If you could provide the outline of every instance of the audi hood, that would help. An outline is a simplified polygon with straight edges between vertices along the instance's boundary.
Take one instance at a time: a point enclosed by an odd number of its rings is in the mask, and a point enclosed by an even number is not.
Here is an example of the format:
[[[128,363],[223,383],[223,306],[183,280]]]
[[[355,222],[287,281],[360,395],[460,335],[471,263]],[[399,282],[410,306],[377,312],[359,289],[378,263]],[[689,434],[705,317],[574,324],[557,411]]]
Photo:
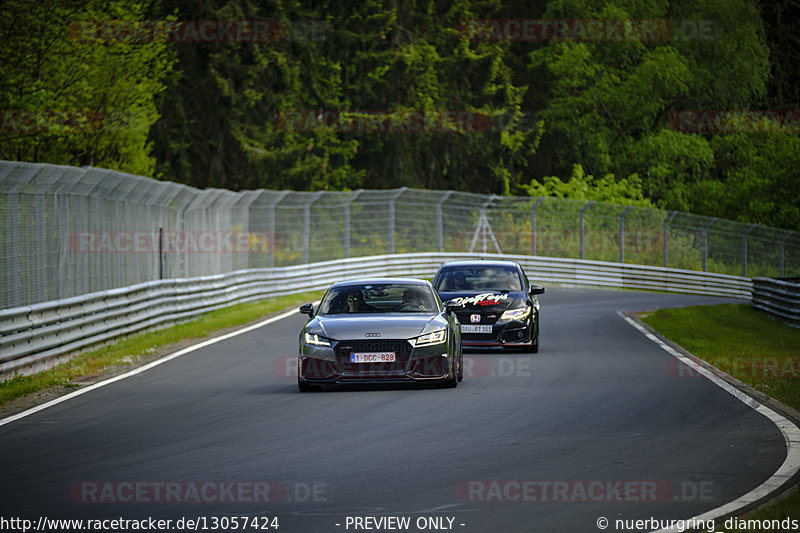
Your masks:
[[[439,315],[429,314],[389,314],[373,315],[367,313],[360,315],[343,315],[321,316],[316,317],[307,324],[305,330],[311,333],[338,340],[383,339],[407,339],[448,327],[448,322]]]

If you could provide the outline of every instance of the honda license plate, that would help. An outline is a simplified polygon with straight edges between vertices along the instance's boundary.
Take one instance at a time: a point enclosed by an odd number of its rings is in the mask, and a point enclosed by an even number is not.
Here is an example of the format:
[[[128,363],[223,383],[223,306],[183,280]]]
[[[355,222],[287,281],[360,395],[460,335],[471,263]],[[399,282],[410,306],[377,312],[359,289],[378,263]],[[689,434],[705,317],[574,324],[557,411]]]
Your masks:
[[[465,325],[461,324],[461,333],[492,333],[492,325]]]

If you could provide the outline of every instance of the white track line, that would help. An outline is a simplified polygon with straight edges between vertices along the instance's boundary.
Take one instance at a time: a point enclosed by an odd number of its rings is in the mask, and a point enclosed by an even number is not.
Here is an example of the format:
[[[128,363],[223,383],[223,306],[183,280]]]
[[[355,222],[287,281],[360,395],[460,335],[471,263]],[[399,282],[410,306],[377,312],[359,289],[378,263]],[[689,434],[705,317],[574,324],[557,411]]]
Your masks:
[[[57,398],[45,403],[22,412],[0,420],[0,426],[5,425],[86,393],[113,383],[144,372],[161,364],[202,348],[253,330],[296,314],[298,310],[292,310],[270,318],[257,323],[221,336],[190,346],[157,360],[125,373],[94,384]]]
[[[800,429],[795,423],[739,390],[695,361],[682,354],[664,342],[630,317],[624,315],[623,311],[618,311],[619,316],[668,353],[727,392],[748,406],[766,417],[776,425],[784,437],[787,449],[787,456],[784,462],[772,476],[759,486],[748,493],[728,503],[697,516],[683,520],[688,524],[689,520],[702,521],[709,521],[729,515],[767,496],[780,488],[800,470]],[[658,533],[665,532],[680,531],[675,528],[658,529]]]

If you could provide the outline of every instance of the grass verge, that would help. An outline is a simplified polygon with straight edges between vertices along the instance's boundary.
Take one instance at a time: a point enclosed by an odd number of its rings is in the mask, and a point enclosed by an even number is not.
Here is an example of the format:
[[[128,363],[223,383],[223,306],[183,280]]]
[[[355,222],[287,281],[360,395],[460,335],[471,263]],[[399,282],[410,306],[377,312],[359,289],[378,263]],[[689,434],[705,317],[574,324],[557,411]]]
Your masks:
[[[800,329],[790,327],[745,304],[727,304],[714,306],[705,306],[659,310],[640,318],[647,324],[688,351],[737,379],[791,407],[800,410]]]
[[[794,409],[800,409],[800,329],[790,327],[745,304],[725,304],[725,305],[664,309],[651,313],[641,313],[638,318],[661,334],[695,355],[742,382]],[[800,491],[796,485],[782,497],[743,515],[735,520],[783,521],[787,518],[800,518]],[[716,531],[754,531],[753,526],[748,529],[725,528],[723,523],[718,523]]]
[[[180,349],[178,344],[187,345],[197,340],[256,321],[268,315],[294,306],[321,298],[325,291],[316,291],[282,296],[257,302],[239,304],[204,314],[193,320],[159,330],[134,335],[120,341],[76,356],[68,361],[53,368],[33,375],[18,375],[9,381],[0,382],[0,407],[13,400],[48,389],[70,389],[79,387],[88,380],[116,371],[125,370],[146,359],[154,359]]]

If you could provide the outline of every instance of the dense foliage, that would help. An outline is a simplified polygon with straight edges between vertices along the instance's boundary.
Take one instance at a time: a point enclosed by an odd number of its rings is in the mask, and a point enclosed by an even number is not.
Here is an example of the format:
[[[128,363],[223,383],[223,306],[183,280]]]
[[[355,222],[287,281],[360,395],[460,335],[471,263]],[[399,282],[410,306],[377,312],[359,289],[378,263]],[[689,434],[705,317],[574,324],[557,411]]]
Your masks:
[[[7,0],[0,5],[0,112],[0,158],[113,168],[204,187],[330,190],[403,186],[502,194],[548,195],[663,207],[800,230],[800,127],[800,94],[798,74],[800,7],[790,0],[448,0],[289,1],[211,0],[59,0],[41,3]],[[184,33],[182,38],[120,38],[118,21],[172,21],[204,21],[260,21],[270,29],[263,39],[206,38]],[[529,21],[566,22],[570,38],[556,32],[525,38],[511,30]],[[602,39],[592,38],[590,21],[622,21],[621,33],[610,27]]]

